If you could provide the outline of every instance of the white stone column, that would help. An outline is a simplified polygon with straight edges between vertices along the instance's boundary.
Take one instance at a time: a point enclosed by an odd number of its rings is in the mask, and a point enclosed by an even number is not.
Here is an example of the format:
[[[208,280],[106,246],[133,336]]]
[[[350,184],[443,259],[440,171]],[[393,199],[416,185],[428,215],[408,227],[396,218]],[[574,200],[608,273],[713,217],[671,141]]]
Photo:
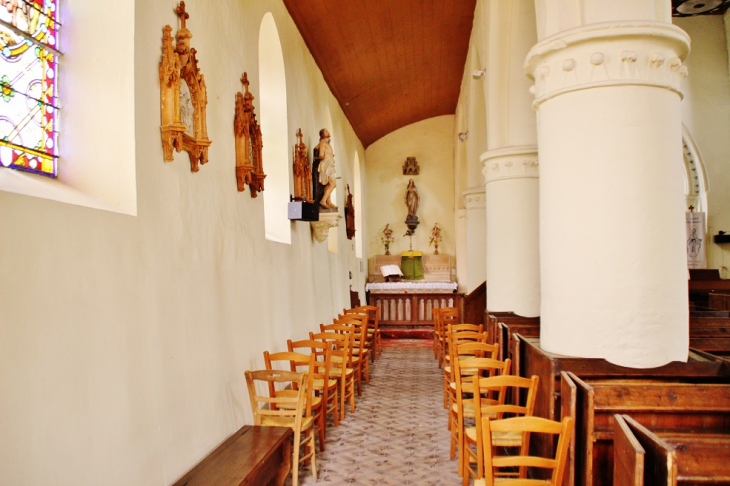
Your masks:
[[[560,0],[537,0],[539,39],[524,62],[527,74],[534,79],[540,167],[540,235],[542,299],[541,312],[541,346],[547,351],[572,356],[602,358],[622,366],[655,367],[674,360],[686,361],[688,353],[688,298],[685,248],[680,107],[680,84],[687,72],[682,62],[688,54],[689,38],[682,30],[672,25],[669,6],[650,0],[603,2],[581,0],[575,10],[561,8]]]
[[[510,147],[487,152],[482,157],[486,182],[487,232],[487,271],[488,293],[487,308],[494,312],[509,311],[522,316],[534,317],[539,315],[540,307],[539,242],[538,160],[536,146]]]
[[[466,227],[466,232],[465,236],[467,264],[465,285],[466,293],[470,293],[486,280],[486,254],[485,250],[486,232],[486,216],[485,189],[482,185],[463,191],[463,195],[465,207]]]
[[[486,80],[488,150],[481,157],[486,184],[486,198],[487,250],[486,254],[487,294],[487,309],[492,312],[513,312],[519,315],[532,317],[540,315],[538,181],[536,119],[532,106],[533,97],[529,93],[530,82],[524,75],[524,58],[536,41],[535,16],[534,3],[521,0],[488,0],[485,10],[487,53]]]

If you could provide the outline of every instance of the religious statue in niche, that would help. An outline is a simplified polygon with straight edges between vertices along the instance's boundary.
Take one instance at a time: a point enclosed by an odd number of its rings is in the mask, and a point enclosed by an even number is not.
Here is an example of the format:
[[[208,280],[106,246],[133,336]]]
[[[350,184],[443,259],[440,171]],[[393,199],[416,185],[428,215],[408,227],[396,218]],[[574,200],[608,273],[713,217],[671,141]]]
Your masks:
[[[178,152],[185,150],[189,155],[192,172],[197,172],[200,165],[208,162],[208,148],[211,143],[207,135],[206,109],[207,105],[207,90],[204,78],[199,69],[195,49],[190,47],[191,32],[185,26],[189,15],[185,10],[185,2],[181,1],[175,11],[181,24],[175,37],[175,44],[173,48],[172,26],[167,25],[163,28],[162,57],[159,67],[161,98],[161,131],[164,159],[167,163],[173,160],[173,149]]]
[[[419,175],[420,171],[420,168],[417,161],[415,157],[407,157],[406,161],[403,167],[403,175]]]
[[[246,93],[237,92],[236,97],[234,128],[236,163],[236,176],[238,192],[245,191],[245,185],[249,184],[252,197],[256,197],[258,191],[263,191],[263,181],[266,176],[263,172],[262,163],[262,154],[261,131],[256,119],[252,102],[254,97],[249,90],[249,82],[245,71],[241,79]]]
[[[409,179],[405,197],[405,203],[407,207],[408,214],[405,222],[408,228],[406,235],[412,235],[415,231],[419,223],[417,213],[420,199],[419,194],[413,179]]]
[[[318,182],[314,188],[316,199],[320,206],[320,212],[323,210],[338,210],[337,206],[332,203],[331,199],[331,195],[336,187],[336,177],[334,153],[330,143],[330,132],[325,128],[319,131],[320,139],[319,143],[314,150],[315,163],[313,165],[313,174]]]
[[[351,239],[354,237],[356,229],[355,228],[355,216],[353,200],[353,196],[350,191],[349,184],[346,185],[347,191],[345,210],[346,230],[347,238]]]
[[[311,203],[314,202],[312,195],[312,174],[307,155],[307,148],[303,141],[303,135],[300,127],[296,134],[299,141],[295,146],[294,153],[294,162],[293,166],[294,182],[294,199],[304,201]]]

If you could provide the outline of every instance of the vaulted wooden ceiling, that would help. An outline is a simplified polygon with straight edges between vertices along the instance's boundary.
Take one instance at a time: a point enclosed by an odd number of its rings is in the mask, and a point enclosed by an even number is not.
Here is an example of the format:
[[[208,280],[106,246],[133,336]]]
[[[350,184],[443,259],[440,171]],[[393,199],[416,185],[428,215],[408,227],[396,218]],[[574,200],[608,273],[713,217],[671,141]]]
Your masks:
[[[392,131],[423,119],[455,112],[471,33],[476,0],[283,0],[329,86],[365,147]]]

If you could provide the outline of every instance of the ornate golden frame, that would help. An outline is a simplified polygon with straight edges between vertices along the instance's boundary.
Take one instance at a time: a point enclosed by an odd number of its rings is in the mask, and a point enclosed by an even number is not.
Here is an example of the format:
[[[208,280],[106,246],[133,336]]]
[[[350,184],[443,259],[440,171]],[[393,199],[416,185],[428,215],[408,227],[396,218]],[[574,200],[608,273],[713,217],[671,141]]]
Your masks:
[[[175,11],[182,24],[175,37],[176,44],[173,48],[172,27],[167,25],[163,28],[162,49],[162,57],[159,67],[161,98],[161,134],[165,162],[173,161],[173,148],[178,152],[185,150],[189,155],[192,172],[197,172],[200,165],[208,162],[208,148],[212,142],[208,139],[206,111],[207,103],[207,92],[204,77],[199,71],[195,48],[190,48],[191,33],[186,27],[186,21],[190,16],[185,10],[185,2],[181,1]],[[192,127],[186,127],[181,114],[181,99],[182,81],[186,85],[192,107]]]
[[[236,98],[234,125],[236,168],[237,187],[239,192],[245,191],[245,185],[249,184],[252,197],[257,197],[257,193],[264,190],[264,180],[266,175],[263,171],[261,130],[256,118],[252,101],[254,97],[249,91],[249,82],[245,71],[241,79],[246,93],[237,92]]]

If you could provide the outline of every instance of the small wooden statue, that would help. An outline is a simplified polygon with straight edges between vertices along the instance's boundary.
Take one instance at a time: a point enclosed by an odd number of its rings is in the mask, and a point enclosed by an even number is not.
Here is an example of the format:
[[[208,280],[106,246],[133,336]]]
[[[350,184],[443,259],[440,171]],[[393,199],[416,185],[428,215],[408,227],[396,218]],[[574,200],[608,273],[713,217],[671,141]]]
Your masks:
[[[355,213],[353,201],[353,196],[350,191],[349,184],[346,185],[347,192],[345,208],[346,232],[348,239],[352,239],[355,235],[356,230],[355,225]]]
[[[303,142],[303,135],[300,127],[296,134],[299,141],[295,146],[293,170],[294,178],[294,192],[295,199],[305,201],[310,203],[314,202],[312,195],[312,170],[307,155],[307,147]]]

